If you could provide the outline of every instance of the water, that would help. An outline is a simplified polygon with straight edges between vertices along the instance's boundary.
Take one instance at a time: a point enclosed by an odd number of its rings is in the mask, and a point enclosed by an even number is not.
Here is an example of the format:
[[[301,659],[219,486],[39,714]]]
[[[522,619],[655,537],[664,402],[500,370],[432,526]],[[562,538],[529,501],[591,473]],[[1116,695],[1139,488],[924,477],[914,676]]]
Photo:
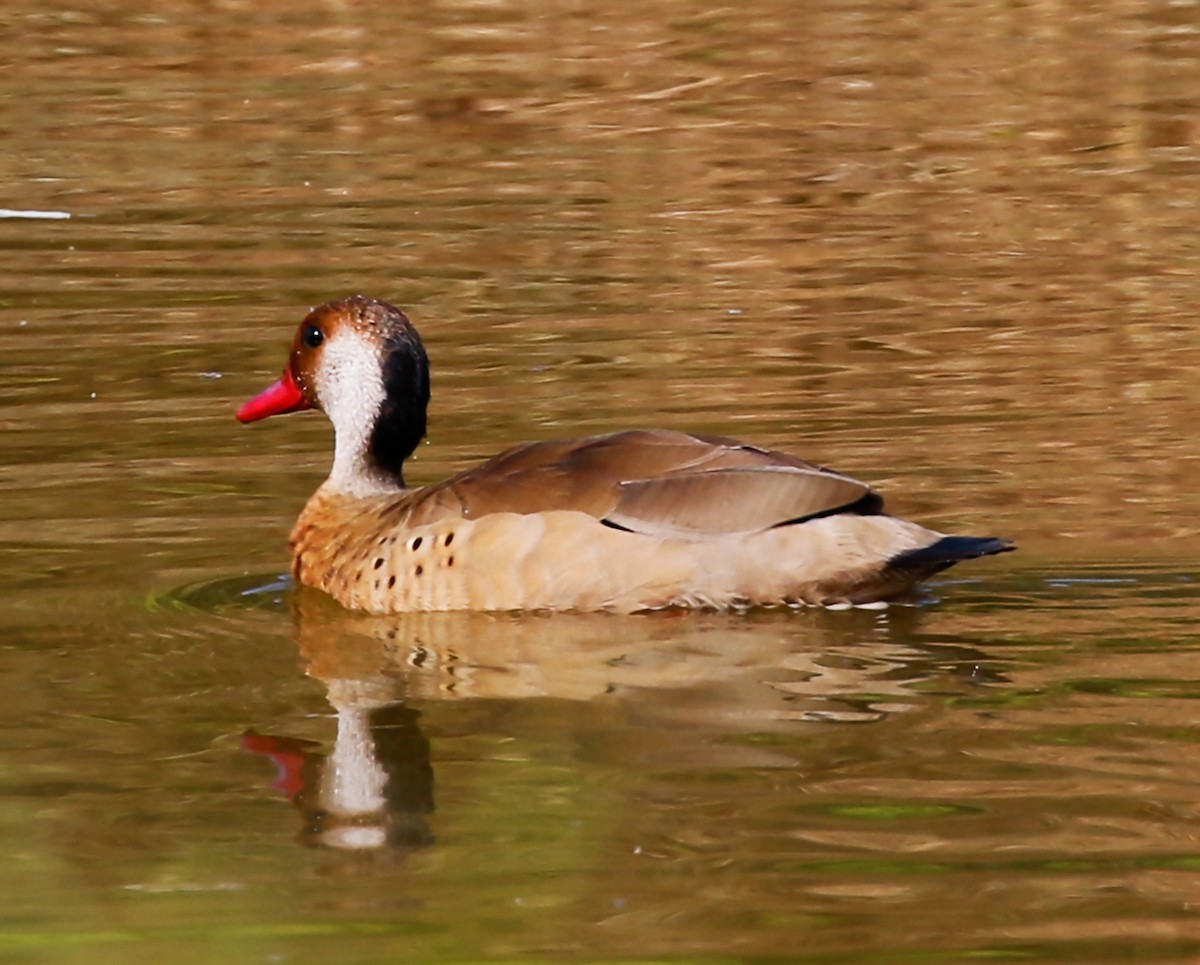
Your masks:
[[[18,1],[5,6],[0,315],[0,830],[0,959],[17,962],[735,961],[1192,961],[1200,956],[1196,722],[1198,363],[1200,37],[1192,4],[1076,8],[753,2],[736,8],[472,4],[292,7],[114,3],[50,9]],[[431,434],[409,475],[428,483],[515,442],[646,425],[719,432],[798,452],[875,483],[896,511],[949,530],[1016,537],[1022,552],[953,570],[933,586],[935,604],[876,612],[359,618],[286,584],[286,530],[329,463],[329,429],[315,414],[238,427],[232,410],[278,374],[293,325],[309,305],[358,290],[410,307],[435,366]]]

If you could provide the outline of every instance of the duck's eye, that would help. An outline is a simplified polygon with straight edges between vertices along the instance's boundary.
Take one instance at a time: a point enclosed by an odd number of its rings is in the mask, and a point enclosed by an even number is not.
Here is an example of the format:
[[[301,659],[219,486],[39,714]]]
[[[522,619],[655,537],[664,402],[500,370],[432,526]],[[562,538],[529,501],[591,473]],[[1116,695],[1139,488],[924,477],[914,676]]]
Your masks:
[[[307,326],[302,335],[302,340],[305,345],[310,348],[315,349],[321,346],[325,337],[320,328],[314,325]]]

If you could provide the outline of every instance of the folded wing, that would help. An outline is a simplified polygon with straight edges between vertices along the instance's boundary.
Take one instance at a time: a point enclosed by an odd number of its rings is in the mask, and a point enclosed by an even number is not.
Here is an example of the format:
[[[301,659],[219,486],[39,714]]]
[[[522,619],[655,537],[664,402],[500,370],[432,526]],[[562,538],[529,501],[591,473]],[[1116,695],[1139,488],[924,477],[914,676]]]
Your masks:
[[[525,513],[570,510],[588,513],[612,528],[663,538],[699,540],[727,534],[757,531],[842,512],[873,514],[881,512],[882,498],[863,483],[784,453],[766,450],[721,437],[698,436],[663,430],[637,430],[562,442],[546,442],[509,450],[475,469],[423,491],[415,502],[405,499],[403,513],[412,525],[449,514],[475,518],[498,512]]]
[[[827,471],[786,466],[728,469],[675,473],[651,479],[626,481],[619,484],[619,501],[602,519],[609,526],[663,538],[700,539],[725,534],[752,532],[844,512],[874,513],[879,511],[883,500],[859,481]]]

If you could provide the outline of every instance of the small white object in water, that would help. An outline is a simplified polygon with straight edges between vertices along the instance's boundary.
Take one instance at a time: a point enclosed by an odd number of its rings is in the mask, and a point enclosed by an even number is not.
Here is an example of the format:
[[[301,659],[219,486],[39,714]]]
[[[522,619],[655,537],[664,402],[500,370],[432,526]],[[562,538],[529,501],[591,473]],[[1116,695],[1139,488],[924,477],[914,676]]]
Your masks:
[[[320,839],[324,844],[337,848],[347,850],[367,850],[382,847],[386,842],[386,832],[384,828],[376,826],[346,826],[331,828],[323,833]]]
[[[239,892],[245,890],[245,885],[239,882],[225,881],[220,881],[212,883],[167,881],[160,883],[135,883],[124,885],[126,891],[143,892],[156,894],[222,892]]]
[[[93,391],[93,392],[90,393],[90,398],[94,399],[97,397],[97,393]]]
[[[0,218],[48,219],[68,219],[72,216],[69,212],[61,211],[31,210],[12,209],[0,208]]]

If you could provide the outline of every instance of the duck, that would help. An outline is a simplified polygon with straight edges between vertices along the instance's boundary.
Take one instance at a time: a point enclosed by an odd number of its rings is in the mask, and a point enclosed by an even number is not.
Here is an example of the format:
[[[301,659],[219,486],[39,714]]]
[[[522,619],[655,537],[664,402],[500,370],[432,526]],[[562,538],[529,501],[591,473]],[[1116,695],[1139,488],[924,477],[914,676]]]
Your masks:
[[[410,488],[403,467],[425,435],[431,381],[427,354],[416,328],[400,308],[375,298],[355,294],[313,308],[297,327],[281,379],[240,407],[235,416],[242,424],[313,408],[324,412],[334,427],[334,454],[330,474],[306,503],[290,534],[293,580],[323,592],[347,609],[377,614],[429,611],[635,611],[671,608],[745,608],[761,606],[880,606],[910,597],[924,580],[960,562],[1010,551],[1015,545],[1006,538],[948,535],[885,512],[883,497],[862,481],[786,453],[721,436],[662,429],[637,429],[518,445],[432,486]]]

